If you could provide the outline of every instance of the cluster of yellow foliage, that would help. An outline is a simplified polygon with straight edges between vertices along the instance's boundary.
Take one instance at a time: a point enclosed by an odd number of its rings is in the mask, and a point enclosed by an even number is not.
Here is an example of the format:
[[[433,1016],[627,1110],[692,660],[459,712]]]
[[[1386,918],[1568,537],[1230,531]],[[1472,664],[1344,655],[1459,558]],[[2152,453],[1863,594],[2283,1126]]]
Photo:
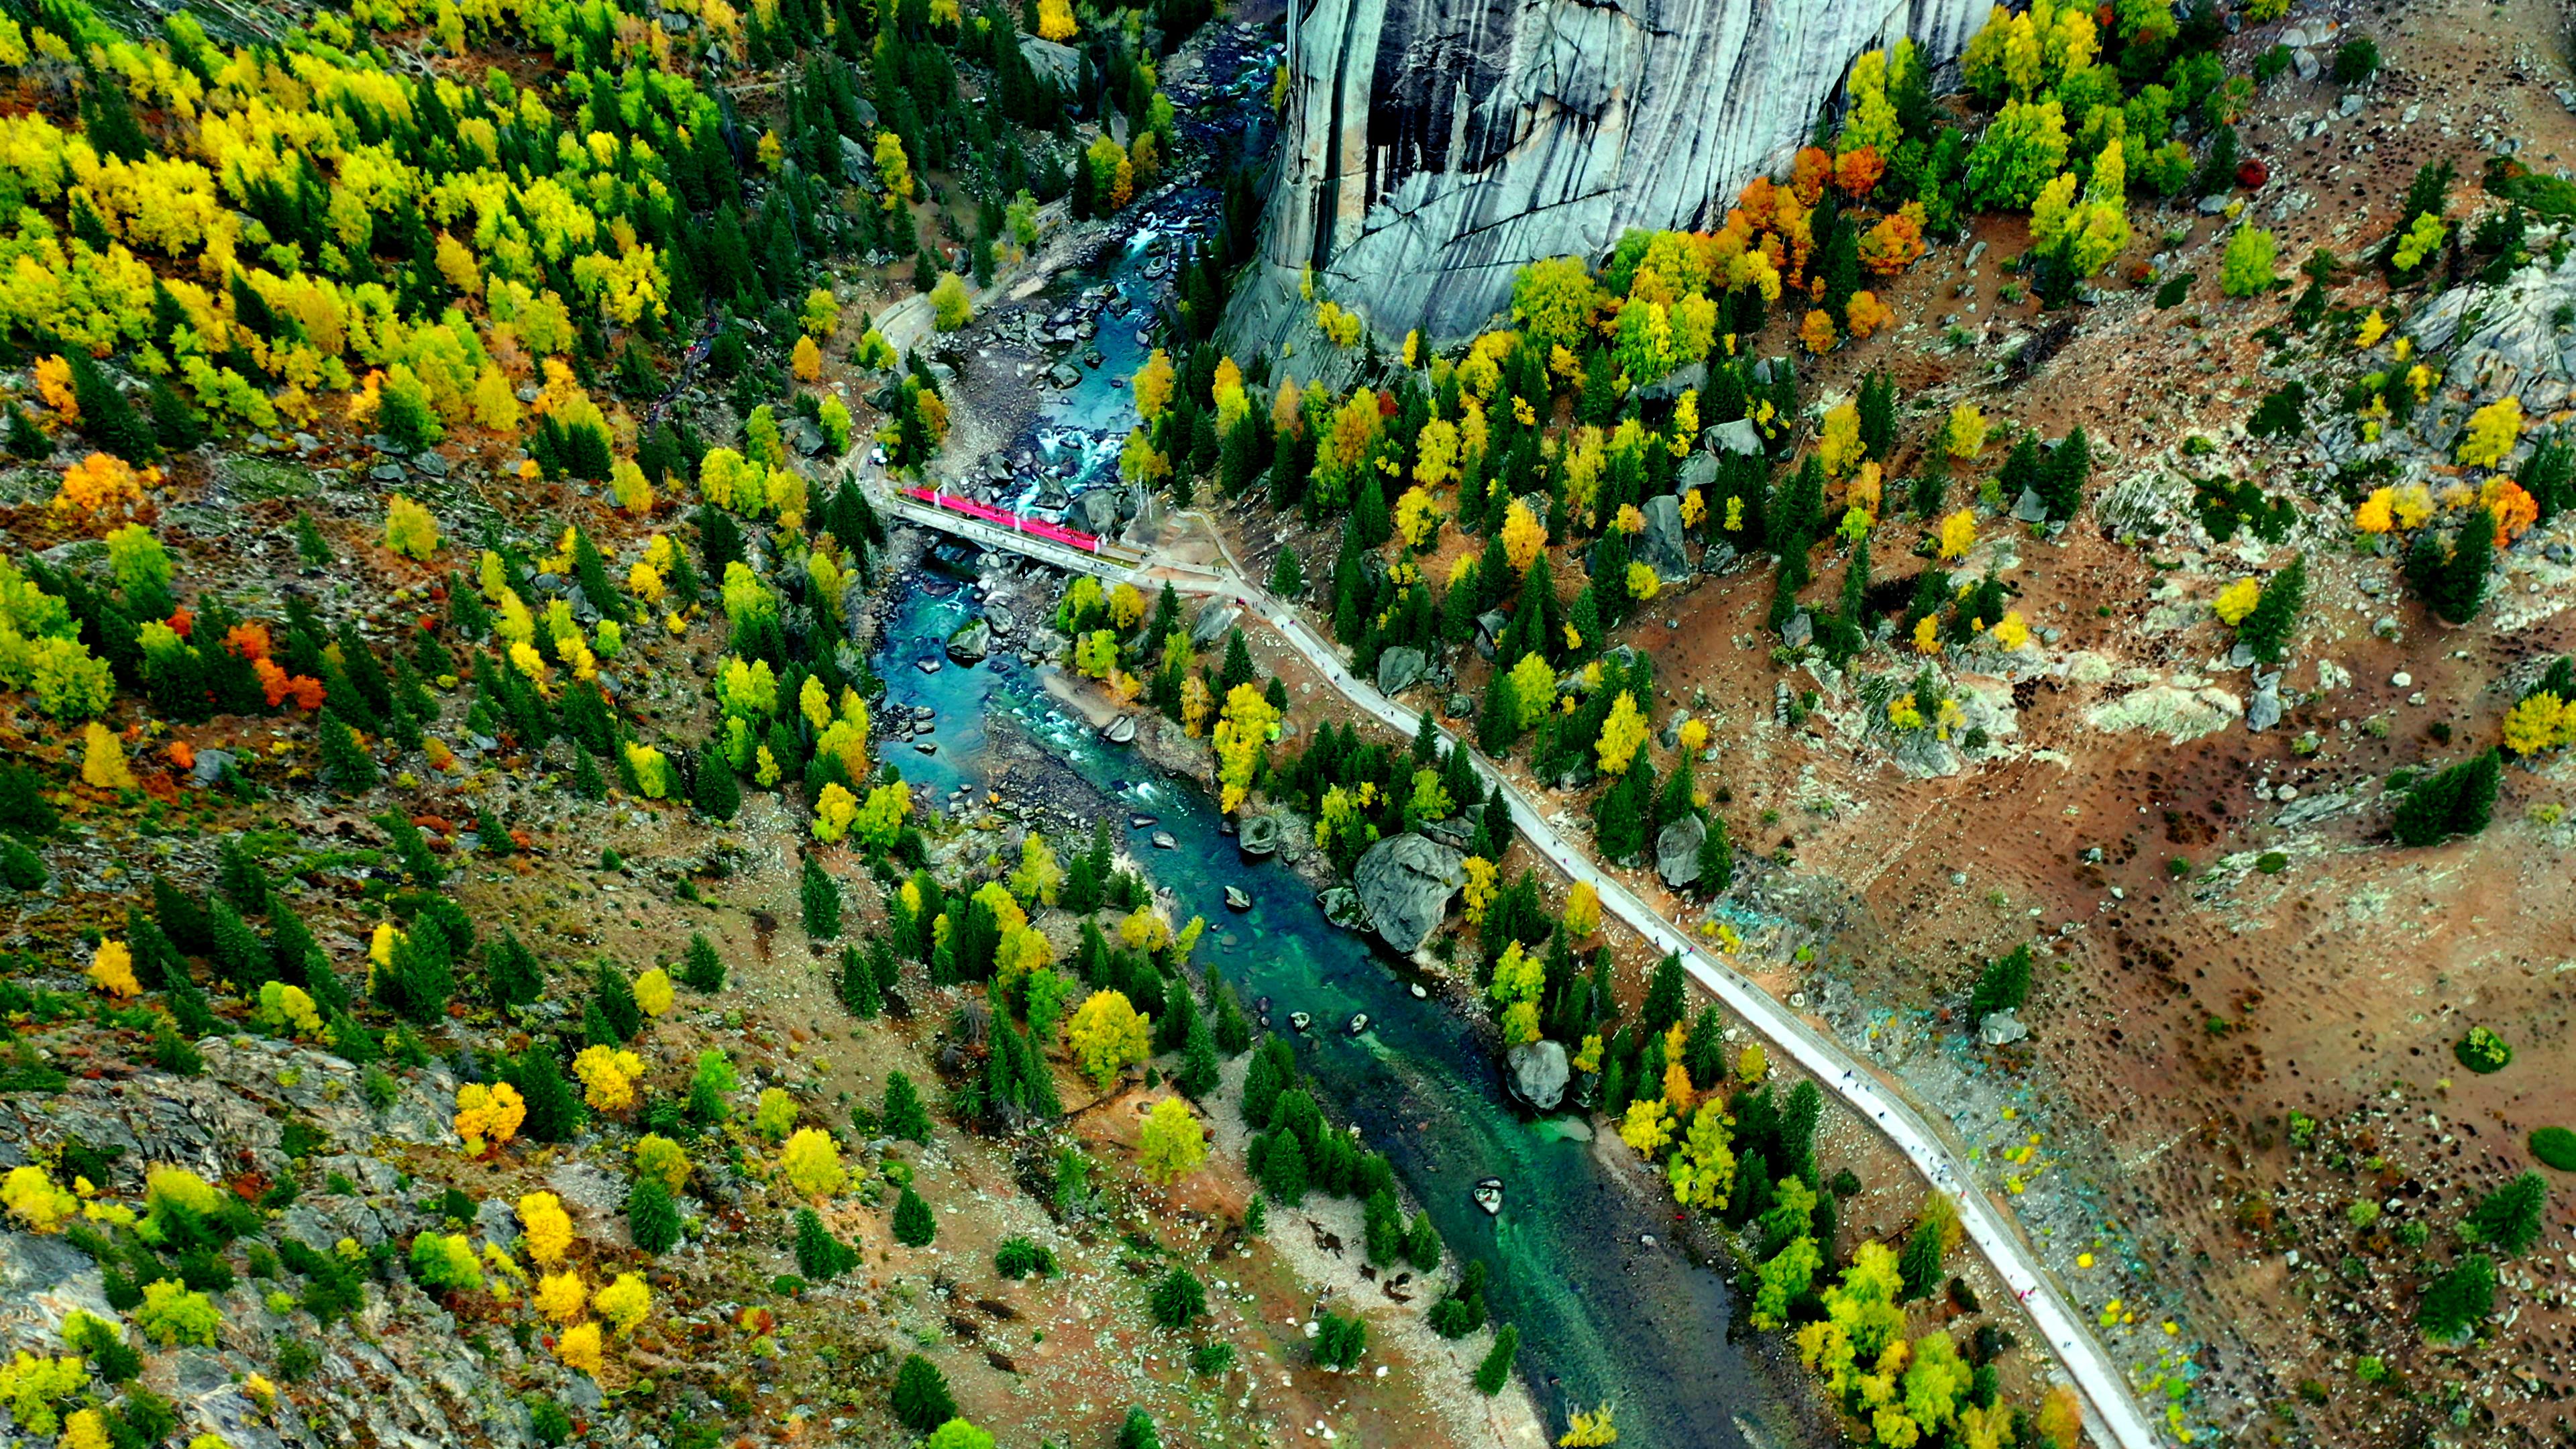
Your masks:
[[[540,1191],[522,1195],[516,1205],[525,1244],[532,1259],[541,1264],[552,1264],[561,1261],[570,1247],[574,1234],[570,1217],[555,1194]]]
[[[2429,489],[2420,483],[2378,488],[2357,507],[2353,520],[2356,530],[2368,534],[2383,534],[2395,531],[2411,531],[2422,526],[2435,516],[2436,506]]]
[[[2238,625],[2252,612],[2260,600],[2261,589],[2260,582],[2250,576],[2224,588],[2213,601],[2213,610],[2222,621],[2231,627]]]
[[[48,509],[57,523],[101,533],[124,520],[142,501],[145,488],[158,486],[163,476],[157,468],[136,469],[122,459],[103,452],[91,452],[65,471]]]
[[[2528,756],[2576,742],[2576,708],[2572,708],[2555,693],[2544,690],[2526,697],[2508,711],[2502,723],[2502,742],[2505,748],[2520,756]]]
[[[632,1106],[636,1099],[634,1083],[644,1073],[644,1064],[638,1055],[631,1051],[592,1044],[578,1053],[572,1064],[574,1074],[584,1085],[586,1102],[592,1109],[605,1112],[620,1111]]]
[[[780,1162],[782,1175],[799,1194],[811,1198],[827,1196],[841,1190],[848,1180],[848,1172],[841,1161],[836,1143],[829,1133],[817,1128],[801,1128],[789,1138],[782,1150]]]
[[[1149,1030],[1152,1018],[1137,1012],[1129,998],[1119,991],[1096,991],[1077,1008],[1069,1025],[1068,1042],[1073,1063],[1104,1092],[1131,1064],[1144,1061],[1150,1051]]]
[[[63,1221],[79,1213],[79,1200],[75,1194],[57,1187],[41,1166],[26,1165],[11,1169],[0,1185],[0,1204],[26,1230],[42,1234],[58,1231]]]
[[[525,1119],[526,1106],[517,1088],[505,1082],[494,1084],[468,1083],[458,1087],[453,1127],[470,1155],[478,1156],[511,1142]]]
[[[120,1000],[129,1000],[140,994],[142,989],[134,973],[130,948],[122,941],[110,939],[101,943],[85,973],[95,988]]]

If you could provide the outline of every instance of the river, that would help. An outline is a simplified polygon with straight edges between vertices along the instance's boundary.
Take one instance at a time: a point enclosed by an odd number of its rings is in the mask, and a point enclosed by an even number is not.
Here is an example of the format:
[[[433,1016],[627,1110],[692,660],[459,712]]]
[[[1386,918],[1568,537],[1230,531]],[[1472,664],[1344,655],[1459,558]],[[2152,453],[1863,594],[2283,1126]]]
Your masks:
[[[892,703],[934,709],[936,754],[890,753],[922,799],[946,800],[962,785],[981,791],[987,727],[1021,730],[1095,787],[1156,824],[1126,832],[1126,845],[1175,899],[1180,920],[1195,912],[1210,923],[1197,961],[1232,983],[1244,1002],[1271,997],[1275,1023],[1306,1010],[1316,1029],[1295,1039],[1300,1061],[1332,1113],[1357,1124],[1432,1218],[1453,1254],[1489,1261],[1493,1315],[1522,1329],[1521,1367],[1559,1431],[1570,1409],[1614,1402],[1622,1443],[1662,1449],[1770,1449],[1807,1442],[1801,1381],[1768,1371],[1730,1333],[1733,1293],[1721,1274],[1696,1265],[1672,1243],[1669,1203],[1624,1185],[1594,1153],[1627,1154],[1576,1117],[1533,1118],[1506,1098],[1495,1058],[1451,1005],[1412,996],[1409,965],[1327,922],[1304,881],[1277,862],[1247,863],[1197,785],[1172,781],[1061,710],[1017,655],[999,650],[981,667],[915,668],[980,607],[969,583],[948,591],[906,587],[880,634],[873,663]],[[1096,315],[1100,364],[1042,403],[1012,446],[1038,476],[1025,476],[995,501],[1052,510],[1090,485],[1114,480],[1118,444],[1138,419],[1126,381],[1150,350],[1140,334],[1171,294],[1171,267],[1185,238],[1207,234],[1215,193],[1186,186],[1135,210],[1126,235],[1084,271],[1059,274],[1042,303],[1053,312]],[[1189,122],[1258,126],[1260,86],[1231,85]],[[1471,1200],[1471,1187],[1490,1174],[1505,1182],[1504,1210],[1490,1217]],[[1220,69],[1266,78],[1277,54],[1270,48]],[[1369,1030],[1355,1038],[1340,1028],[1357,1012],[1370,1017]],[[1228,885],[1251,897],[1247,912],[1224,907]],[[1169,831],[1178,848],[1152,849],[1150,829]]]
[[[1020,729],[1091,784],[1156,824],[1124,833],[1126,845],[1175,899],[1179,919],[1196,912],[1211,924],[1196,959],[1232,983],[1245,1002],[1267,995],[1283,1028],[1289,1011],[1309,1011],[1317,1026],[1296,1041],[1300,1061],[1332,1111],[1357,1124],[1435,1221],[1454,1254],[1487,1258],[1496,1284],[1488,1297],[1496,1317],[1522,1327],[1522,1367],[1558,1426],[1569,1408],[1615,1401],[1623,1443],[1656,1446],[1775,1446],[1799,1439],[1780,1389],[1729,1336],[1731,1290],[1720,1274],[1695,1265],[1671,1243],[1669,1209],[1614,1180],[1577,1118],[1531,1118],[1506,1098],[1495,1059],[1450,1005],[1410,994],[1409,966],[1326,921],[1302,879],[1276,862],[1248,863],[1220,828],[1213,802],[1193,783],[1174,782],[1060,709],[1017,656],[998,653],[983,667],[914,668],[976,610],[974,587],[964,584],[942,595],[911,587],[888,619],[874,663],[894,705],[925,705],[936,711],[936,755],[889,754],[915,786],[943,800],[960,785],[979,788],[987,729]],[[1470,1200],[1471,1186],[1489,1174],[1507,1185],[1503,1213],[1490,1218]],[[1222,898],[1229,884],[1251,897],[1249,911],[1229,912]],[[1359,1011],[1371,1021],[1357,1039],[1339,1028]],[[1169,831],[1178,848],[1153,849],[1148,830]]]

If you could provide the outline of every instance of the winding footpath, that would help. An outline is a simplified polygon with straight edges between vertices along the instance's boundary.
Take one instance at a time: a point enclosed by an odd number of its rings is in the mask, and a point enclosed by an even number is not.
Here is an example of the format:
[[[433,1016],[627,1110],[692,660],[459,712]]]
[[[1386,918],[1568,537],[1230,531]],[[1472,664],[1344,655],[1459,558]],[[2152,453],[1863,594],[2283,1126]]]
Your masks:
[[[1965,1232],[2021,1303],[2082,1399],[2087,1430],[2099,1444],[2115,1449],[2159,1449],[2167,1442],[2128,1387],[2127,1378],[2022,1238],[2008,1211],[1975,1187],[1963,1153],[1905,1098],[1808,1022],[1719,957],[1704,950],[1552,825],[1534,800],[1458,737],[1434,724],[1450,747],[1469,750],[1502,789],[1512,818],[1531,845],[1571,879],[1592,883],[1604,907],[1659,950],[1674,953],[1697,982],[1888,1138],[1929,1182],[1956,1202]],[[1225,598],[1260,619],[1359,709],[1409,737],[1421,719],[1349,671],[1340,652],[1285,605],[1247,581],[1219,533],[1210,527],[1226,569],[1099,558],[919,505],[878,484],[870,487],[878,506],[915,522],[1046,562],[1147,585],[1168,581],[1180,592]]]

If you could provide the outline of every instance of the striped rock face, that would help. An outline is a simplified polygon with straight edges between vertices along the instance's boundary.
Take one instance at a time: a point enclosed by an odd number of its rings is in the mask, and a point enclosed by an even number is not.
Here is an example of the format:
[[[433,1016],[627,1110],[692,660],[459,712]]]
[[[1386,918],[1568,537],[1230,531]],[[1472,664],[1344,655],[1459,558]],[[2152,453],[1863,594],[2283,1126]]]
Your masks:
[[[1626,228],[1713,228],[1748,178],[1784,167],[1860,52],[1911,35],[1934,65],[1953,58],[1989,11],[1989,0],[1317,0],[1292,10],[1280,177],[1264,223],[1264,283],[1243,289],[1228,325],[1237,345],[1292,339],[1307,321],[1297,282],[1310,265],[1321,288],[1388,339],[1418,328],[1434,344],[1470,336],[1506,304],[1519,267],[1542,257],[1604,254]]]

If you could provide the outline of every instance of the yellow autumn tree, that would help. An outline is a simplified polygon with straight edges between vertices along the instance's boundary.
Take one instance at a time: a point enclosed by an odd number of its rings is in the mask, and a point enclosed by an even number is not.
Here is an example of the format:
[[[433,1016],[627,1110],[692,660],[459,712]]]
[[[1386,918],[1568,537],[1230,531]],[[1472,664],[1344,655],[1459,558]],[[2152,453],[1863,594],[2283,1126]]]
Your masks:
[[[541,1264],[552,1264],[563,1259],[573,1240],[574,1232],[570,1218],[556,1194],[540,1191],[526,1194],[519,1198],[516,1207],[524,1242],[532,1259]]]
[[[1038,11],[1040,37],[1048,41],[1060,43],[1071,40],[1079,32],[1070,0],[1040,0]]]
[[[821,369],[821,352],[812,335],[800,335],[791,355],[791,371],[797,380],[810,383],[819,380]]]
[[[1603,773],[1615,776],[1626,773],[1650,733],[1648,724],[1630,691],[1622,690],[1616,697],[1602,727],[1596,745],[1599,768]]]
[[[1561,918],[1570,938],[1578,940],[1591,936],[1600,928],[1602,909],[1598,892],[1589,881],[1577,881],[1569,891]]]
[[[1125,994],[1114,990],[1093,992],[1074,1013],[1067,1038],[1075,1065],[1104,1092],[1129,1065],[1145,1060],[1150,1048],[1148,1033],[1150,1018],[1137,1012]]]
[[[1166,1186],[1197,1171],[1208,1155],[1205,1128],[1184,1099],[1168,1096],[1149,1113],[1140,1133],[1139,1165],[1149,1180]]]
[[[84,973],[96,989],[120,1000],[129,1000],[140,994],[142,989],[134,973],[130,948],[123,942],[111,939],[101,943]]]
[[[84,783],[98,789],[109,790],[126,790],[138,787],[118,737],[94,719],[86,726],[81,776]]]
[[[1517,573],[1526,574],[1546,547],[1547,526],[1523,503],[1515,499],[1507,510],[1502,532],[1506,554]]]

